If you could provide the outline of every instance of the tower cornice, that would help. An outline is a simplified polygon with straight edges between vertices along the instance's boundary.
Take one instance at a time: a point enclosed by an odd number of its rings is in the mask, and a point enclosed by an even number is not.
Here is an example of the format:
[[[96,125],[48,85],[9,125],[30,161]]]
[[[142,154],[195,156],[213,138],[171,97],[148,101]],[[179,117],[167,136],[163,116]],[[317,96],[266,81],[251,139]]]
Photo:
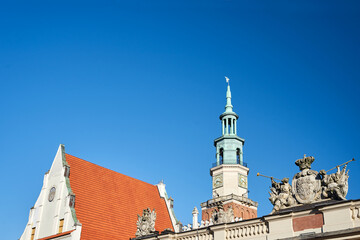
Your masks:
[[[250,169],[242,165],[238,164],[222,164],[217,166],[216,166],[210,169],[210,175],[213,176],[213,172],[218,170],[222,169],[226,170],[225,169],[229,170],[232,169],[240,169],[244,171],[248,174],[249,170]]]
[[[215,147],[217,143],[222,140],[227,139],[235,139],[241,141],[243,144],[244,146],[245,141],[246,140],[239,137],[236,135],[224,135],[214,140],[214,145]]]
[[[226,116],[231,115],[236,117],[237,120],[239,117],[235,112],[225,112],[223,113],[219,116],[220,120],[222,120],[224,116]]]

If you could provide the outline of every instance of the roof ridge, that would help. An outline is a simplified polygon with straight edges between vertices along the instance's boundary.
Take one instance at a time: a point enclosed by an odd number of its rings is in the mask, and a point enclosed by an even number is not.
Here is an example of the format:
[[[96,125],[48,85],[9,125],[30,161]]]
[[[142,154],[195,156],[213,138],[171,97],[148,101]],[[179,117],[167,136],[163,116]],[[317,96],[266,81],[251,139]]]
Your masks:
[[[156,187],[156,185],[152,184],[149,183],[139,179],[132,177],[129,176],[116,171],[110,169],[99,165],[86,160],[75,156],[67,153],[65,153],[65,155],[69,155],[78,159],[86,162],[91,164],[102,168],[106,170],[109,170],[110,171],[124,176],[138,181],[141,182],[142,182],[149,185]],[[70,168],[71,170],[71,165]],[[159,194],[160,196],[160,193]]]

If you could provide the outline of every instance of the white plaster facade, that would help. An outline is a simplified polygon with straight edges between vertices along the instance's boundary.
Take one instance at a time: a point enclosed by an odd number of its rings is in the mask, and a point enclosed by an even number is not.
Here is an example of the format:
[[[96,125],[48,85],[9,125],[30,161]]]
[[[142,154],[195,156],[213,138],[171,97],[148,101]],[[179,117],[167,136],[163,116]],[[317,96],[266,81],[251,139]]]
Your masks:
[[[247,197],[248,190],[247,187],[247,178],[249,170],[248,168],[239,164],[223,164],[210,169],[210,174],[213,179],[213,196],[216,192],[220,196],[224,196],[232,194]],[[222,184],[218,186],[216,184],[216,176],[220,176],[222,180]],[[241,178],[246,180],[246,187],[240,185]]]
[[[35,204],[31,209],[29,215],[29,220],[21,237],[20,240],[31,240],[33,228],[35,228],[35,234],[33,239],[37,239],[57,234],[59,233],[59,228],[60,220],[64,219],[62,232],[73,230],[70,234],[57,239],[74,239],[72,240],[80,239],[81,231],[81,224],[77,221],[74,208],[70,207],[70,198],[74,195],[71,190],[68,177],[65,176],[67,166],[65,156],[64,146],[60,145],[50,170],[45,174],[41,191],[39,196]],[[52,201],[49,201],[49,195],[50,191],[53,187],[56,188],[54,197]]]

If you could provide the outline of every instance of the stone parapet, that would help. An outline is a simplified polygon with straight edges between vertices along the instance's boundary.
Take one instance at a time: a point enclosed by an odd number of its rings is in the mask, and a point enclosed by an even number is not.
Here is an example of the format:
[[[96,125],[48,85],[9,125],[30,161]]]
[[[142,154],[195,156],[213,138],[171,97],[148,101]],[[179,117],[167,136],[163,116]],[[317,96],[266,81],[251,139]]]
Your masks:
[[[154,236],[145,236],[140,239],[160,240],[247,240],[266,239],[270,240],[277,239],[312,239],[316,238],[321,239],[360,239],[360,199],[356,200],[340,201],[331,201],[318,203],[286,210],[278,213],[257,218],[235,222],[227,223],[217,224],[177,233],[173,232],[164,232]]]

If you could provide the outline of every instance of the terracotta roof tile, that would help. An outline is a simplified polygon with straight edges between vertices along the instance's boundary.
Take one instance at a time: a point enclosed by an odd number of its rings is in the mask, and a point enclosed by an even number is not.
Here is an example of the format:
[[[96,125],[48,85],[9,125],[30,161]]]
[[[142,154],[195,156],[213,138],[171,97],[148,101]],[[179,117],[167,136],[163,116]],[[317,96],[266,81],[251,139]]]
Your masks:
[[[160,232],[167,228],[173,228],[169,214],[166,205],[165,200],[160,197],[157,186],[141,181],[97,165],[71,155],[66,154],[66,159],[70,167],[70,183],[72,190],[75,194],[75,207],[76,215],[82,226],[81,240],[88,240],[121,239],[127,240],[131,237],[135,237],[137,217],[137,214],[142,215],[142,211],[146,208],[155,209],[157,216],[155,225],[155,229]]]

